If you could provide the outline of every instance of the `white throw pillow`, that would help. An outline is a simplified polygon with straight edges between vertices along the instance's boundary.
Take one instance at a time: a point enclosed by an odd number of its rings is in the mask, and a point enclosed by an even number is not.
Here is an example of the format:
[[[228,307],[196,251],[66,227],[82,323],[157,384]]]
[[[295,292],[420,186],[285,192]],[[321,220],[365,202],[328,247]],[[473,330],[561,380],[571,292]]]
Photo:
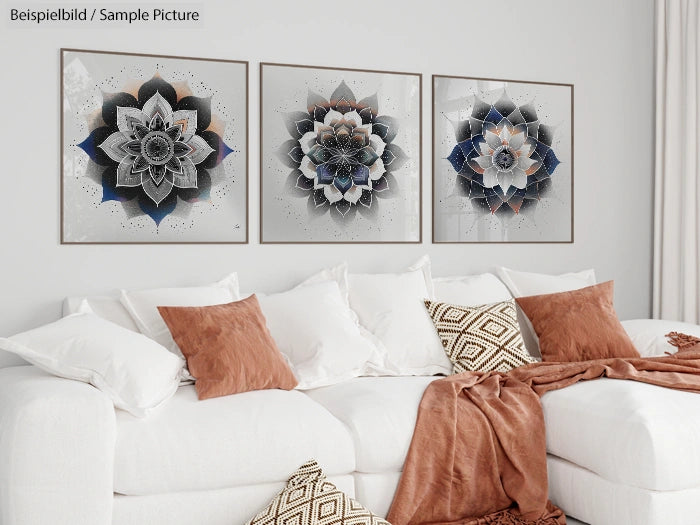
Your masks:
[[[297,389],[308,389],[335,384],[364,374],[370,362],[376,366],[381,360],[379,351],[371,340],[363,336],[354,314],[348,307],[338,284],[334,279],[317,282],[304,283],[288,291],[274,294],[256,294],[271,334],[281,351],[288,359],[299,384]]]
[[[671,332],[680,332],[700,338],[700,326],[693,324],[677,321],[660,320],[650,319],[635,319],[621,322],[641,357],[651,357],[664,355],[667,352],[672,354],[677,352],[678,348],[670,344],[665,335]]]
[[[83,309],[86,302],[93,314],[133,331],[140,333],[139,329],[132,316],[121,303],[118,295],[103,295],[101,296],[85,296],[67,297],[63,303],[63,317],[79,312]]]
[[[208,286],[154,289],[131,291],[121,290],[120,301],[132,317],[141,333],[159,343],[179,357],[183,357],[182,353],[173,339],[168,328],[157,309],[158,306],[206,306],[229,303],[240,299],[237,273],[233,273],[219,282]]]
[[[555,275],[516,271],[504,267],[500,267],[495,271],[499,277],[508,288],[515,298],[527,296],[558,293],[580,289],[597,284],[594,269]],[[529,353],[534,357],[541,358],[538,339],[531,322],[518,305],[517,313],[525,346]]]
[[[331,280],[337,283],[341,293],[341,295],[346,305],[349,307],[349,300],[348,267],[347,262],[343,262],[335,266],[321,270],[315,274],[306,279],[299,285],[312,284]]]
[[[0,349],[14,353],[51,374],[92,384],[110,397],[116,407],[126,410],[138,417],[144,417],[149,410],[156,407],[171,397],[179,385],[184,360],[170,353],[163,347],[145,336],[126,329],[90,313],[76,313],[44,326],[6,338],[0,338]]]
[[[351,308],[357,313],[361,324],[378,340],[384,359],[383,366],[371,369],[375,374],[386,375],[418,375],[451,374],[452,365],[443,348],[440,339],[424,305],[424,299],[434,299],[428,258],[424,258],[404,273],[368,274],[349,274]]]
[[[436,301],[466,306],[476,306],[506,301],[513,298],[508,289],[499,278],[490,273],[476,275],[433,278],[434,297]]]
[[[593,269],[555,275],[526,272],[512,270],[504,267],[498,267],[497,274],[510,291],[514,297],[518,297],[547,294],[565,292],[579,289],[596,284],[596,280],[595,273]]]

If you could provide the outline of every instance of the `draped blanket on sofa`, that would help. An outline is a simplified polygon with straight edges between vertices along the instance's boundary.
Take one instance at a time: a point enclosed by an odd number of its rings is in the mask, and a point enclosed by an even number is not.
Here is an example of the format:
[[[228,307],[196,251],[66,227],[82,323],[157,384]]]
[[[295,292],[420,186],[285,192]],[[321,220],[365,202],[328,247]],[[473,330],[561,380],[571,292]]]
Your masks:
[[[469,372],[448,377],[430,384],[421,401],[416,425],[400,482],[387,519],[394,525],[462,524],[467,525],[562,525],[566,523],[564,513],[548,500],[545,430],[542,410],[539,399],[544,393],[584,381],[603,377],[638,381],[680,390],[700,392],[700,346],[676,337],[671,342],[681,349],[675,355],[652,358],[610,359],[570,363],[537,363],[515,369],[506,374]]]

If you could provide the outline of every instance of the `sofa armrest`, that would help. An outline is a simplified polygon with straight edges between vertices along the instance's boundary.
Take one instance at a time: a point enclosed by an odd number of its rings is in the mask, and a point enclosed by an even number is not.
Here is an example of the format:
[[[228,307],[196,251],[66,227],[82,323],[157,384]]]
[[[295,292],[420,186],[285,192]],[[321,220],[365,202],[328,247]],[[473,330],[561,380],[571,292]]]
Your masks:
[[[33,366],[21,366],[0,369],[0,525],[80,525],[110,525],[112,520],[113,488],[113,465],[116,430],[114,408],[108,397],[91,385],[50,375]]]

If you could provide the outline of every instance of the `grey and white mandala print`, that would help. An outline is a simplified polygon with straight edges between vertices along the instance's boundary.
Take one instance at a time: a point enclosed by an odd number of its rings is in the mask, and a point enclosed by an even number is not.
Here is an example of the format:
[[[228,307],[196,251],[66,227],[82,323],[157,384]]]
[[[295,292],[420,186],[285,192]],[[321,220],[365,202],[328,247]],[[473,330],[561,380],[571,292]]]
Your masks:
[[[63,50],[62,55],[63,200],[62,241],[69,243],[118,242],[245,242],[247,235],[247,103],[247,63],[239,62],[74,50]]]
[[[263,94],[262,109],[263,143],[262,174],[263,242],[354,242],[373,241],[416,242],[420,235],[419,182],[420,100],[417,76],[285,66],[263,65]]]

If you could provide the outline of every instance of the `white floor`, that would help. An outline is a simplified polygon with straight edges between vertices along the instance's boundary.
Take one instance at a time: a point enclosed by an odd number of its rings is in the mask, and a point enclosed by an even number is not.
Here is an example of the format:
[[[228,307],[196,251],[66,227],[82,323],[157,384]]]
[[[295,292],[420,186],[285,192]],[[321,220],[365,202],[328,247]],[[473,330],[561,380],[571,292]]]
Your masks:
[[[587,525],[584,523],[579,521],[574,519],[574,518],[567,517],[567,525]]]

